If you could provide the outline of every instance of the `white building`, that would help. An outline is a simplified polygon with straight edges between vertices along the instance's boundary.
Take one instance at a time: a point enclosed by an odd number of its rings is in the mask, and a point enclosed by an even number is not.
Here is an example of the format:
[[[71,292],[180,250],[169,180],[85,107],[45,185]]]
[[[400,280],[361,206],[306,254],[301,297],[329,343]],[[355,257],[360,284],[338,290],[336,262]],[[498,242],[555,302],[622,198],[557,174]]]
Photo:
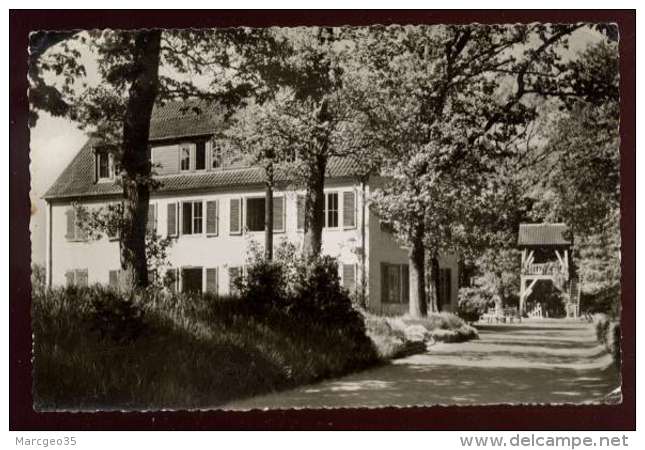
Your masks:
[[[188,113],[176,103],[155,110],[151,124],[150,153],[161,187],[151,195],[150,223],[160,235],[173,237],[168,259],[178,274],[180,289],[210,291],[225,295],[231,291],[230,280],[243,267],[251,240],[262,245],[264,238],[264,194],[263,171],[256,167],[244,167],[225,158],[220,152],[213,134],[221,120],[217,112]],[[349,160],[333,159],[329,162],[325,190],[325,226],[323,232],[323,253],[337,258],[343,284],[350,290],[360,289],[364,276],[370,311],[395,315],[407,311],[409,269],[407,253],[369,210],[364,201],[377,178],[361,185]],[[118,241],[112,239],[88,240],[75,224],[73,202],[92,208],[120,200],[121,189],[115,181],[113,165],[110,157],[101,151],[96,140],[90,138],[47,193],[47,250],[46,269],[48,285],[114,283],[120,266]],[[278,181],[274,194],[274,245],[285,239],[300,245],[303,239],[303,208],[301,193],[292,189],[279,170],[275,177]],[[453,255],[441,257],[439,304],[442,310],[455,310],[457,301],[457,261]]]

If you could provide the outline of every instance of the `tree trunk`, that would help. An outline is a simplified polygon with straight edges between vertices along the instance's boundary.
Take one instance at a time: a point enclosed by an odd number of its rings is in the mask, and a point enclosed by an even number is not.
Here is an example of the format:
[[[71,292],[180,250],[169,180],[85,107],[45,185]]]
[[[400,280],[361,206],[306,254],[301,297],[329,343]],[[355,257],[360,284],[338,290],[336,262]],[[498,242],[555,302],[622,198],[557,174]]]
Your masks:
[[[322,248],[322,233],[325,221],[324,214],[325,203],[324,192],[324,177],[327,159],[325,154],[318,154],[313,159],[310,164],[305,196],[304,253],[308,259],[313,259],[320,255]]]
[[[265,169],[266,178],[265,199],[265,261],[272,261],[273,257],[273,190],[274,176],[273,163],[269,162]]]
[[[430,302],[432,312],[439,312],[439,301],[438,297],[439,287],[439,262],[438,257],[435,252],[431,257],[430,262],[432,289],[431,301]]]
[[[360,302],[360,306],[363,308],[367,308],[367,298],[366,255],[366,186],[367,180],[363,179],[361,182],[361,252],[360,256],[361,266],[361,279]]]
[[[123,194],[124,198],[123,219],[121,234],[121,265],[126,284],[131,288],[145,287],[148,283],[148,276],[145,241],[149,199],[150,195],[149,184],[151,173],[151,166],[148,154],[149,128],[153,106],[157,95],[159,82],[158,74],[159,66],[161,30],[136,32],[133,56],[134,77],[129,91],[123,128],[123,151],[121,162],[123,173]]]
[[[412,317],[419,318],[427,316],[427,307],[425,287],[425,252],[423,242],[424,231],[422,225],[417,227],[414,233],[409,252],[409,272],[410,276],[409,285],[409,312]]]

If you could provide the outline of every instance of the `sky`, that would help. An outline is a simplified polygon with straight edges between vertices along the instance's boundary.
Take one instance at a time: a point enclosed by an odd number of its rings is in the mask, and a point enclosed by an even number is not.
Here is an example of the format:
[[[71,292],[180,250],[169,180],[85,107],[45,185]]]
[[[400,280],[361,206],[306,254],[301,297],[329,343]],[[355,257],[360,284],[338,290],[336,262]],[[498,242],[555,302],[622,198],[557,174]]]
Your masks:
[[[64,118],[55,118],[44,112],[39,112],[39,118],[35,127],[31,129],[30,146],[31,199],[32,205],[32,215],[30,225],[32,248],[32,263],[44,265],[46,256],[46,202],[41,198],[81,148],[87,139],[85,132],[79,129],[78,124]],[[591,42],[599,39],[599,33],[587,29],[581,29],[572,36],[570,43],[569,56],[582,50]],[[88,85],[94,85],[97,81],[97,65],[94,57],[87,49],[82,49],[81,62],[86,66]]]

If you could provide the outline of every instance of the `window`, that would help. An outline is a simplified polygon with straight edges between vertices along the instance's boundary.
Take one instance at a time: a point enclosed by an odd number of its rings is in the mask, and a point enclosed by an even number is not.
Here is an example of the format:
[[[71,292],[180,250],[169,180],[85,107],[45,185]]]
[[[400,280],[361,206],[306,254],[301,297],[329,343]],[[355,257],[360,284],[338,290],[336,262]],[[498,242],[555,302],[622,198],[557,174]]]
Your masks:
[[[355,194],[353,191],[343,192],[343,228],[352,228],[356,227],[356,209]]]
[[[221,147],[220,147],[213,142],[212,144],[211,151],[211,169],[215,169],[221,167],[222,165],[222,152]]]
[[[211,236],[217,236],[219,229],[219,206],[218,201],[208,201],[206,204],[206,233]]]
[[[157,205],[149,202],[148,208],[147,233],[152,234],[156,234],[157,228]]]
[[[325,227],[330,228],[338,228],[338,193],[326,193],[325,200]]]
[[[120,270],[110,270],[109,273],[109,287],[113,289],[118,289],[119,287]]]
[[[66,210],[66,234],[65,236],[68,241],[83,241],[87,240],[88,236],[87,230],[78,223],[76,216],[75,208],[71,207]]]
[[[108,180],[113,178],[113,161],[112,157],[109,153],[102,151],[104,152],[96,152],[96,168],[97,180]]]
[[[182,268],[182,293],[198,293],[202,292],[202,270],[201,266],[196,268]]]
[[[409,300],[409,267],[405,264],[395,264],[381,263],[381,299],[382,303],[408,304]]]
[[[205,170],[206,166],[206,151],[205,142],[201,141],[196,144],[195,157],[195,170]]]
[[[182,145],[180,148],[180,170],[183,171],[189,171],[190,169],[190,157],[191,149],[189,145]]]
[[[242,205],[242,200],[239,198],[230,199],[230,215],[229,230],[230,234],[241,234]]]
[[[206,292],[211,294],[218,295],[218,268],[206,268]]]
[[[440,268],[439,271],[438,296],[437,294],[438,305],[440,310],[444,310],[449,308],[451,304],[451,268]]]
[[[198,234],[202,233],[203,227],[203,206],[201,201],[182,202],[182,234],[188,235],[193,234]]]
[[[265,198],[261,197],[257,198],[246,198],[246,227],[248,231],[264,231],[265,227]]]
[[[167,232],[168,236],[177,236],[178,232],[178,203],[169,203],[167,206]]]
[[[285,203],[285,196],[273,197],[273,230],[276,232],[281,232],[285,231],[286,212]]]
[[[342,269],[342,277],[343,287],[353,293],[356,289],[356,264],[343,264]]]
[[[69,270],[65,272],[66,286],[73,286],[88,287],[88,269],[72,269],[74,270]]]

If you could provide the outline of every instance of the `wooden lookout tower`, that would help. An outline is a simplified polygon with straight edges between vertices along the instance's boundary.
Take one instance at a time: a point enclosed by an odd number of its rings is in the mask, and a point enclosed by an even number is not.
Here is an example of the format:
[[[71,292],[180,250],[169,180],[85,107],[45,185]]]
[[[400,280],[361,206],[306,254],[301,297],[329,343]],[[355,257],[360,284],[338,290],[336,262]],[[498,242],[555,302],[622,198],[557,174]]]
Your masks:
[[[571,255],[572,240],[567,237],[567,226],[562,223],[541,223],[537,224],[519,224],[518,245],[522,252],[521,267],[521,278],[519,302],[520,315],[525,313],[526,300],[530,295],[535,284],[540,280],[550,280],[556,288],[567,295],[568,299],[565,309],[568,317],[577,317],[579,312],[579,292],[578,281]]]

